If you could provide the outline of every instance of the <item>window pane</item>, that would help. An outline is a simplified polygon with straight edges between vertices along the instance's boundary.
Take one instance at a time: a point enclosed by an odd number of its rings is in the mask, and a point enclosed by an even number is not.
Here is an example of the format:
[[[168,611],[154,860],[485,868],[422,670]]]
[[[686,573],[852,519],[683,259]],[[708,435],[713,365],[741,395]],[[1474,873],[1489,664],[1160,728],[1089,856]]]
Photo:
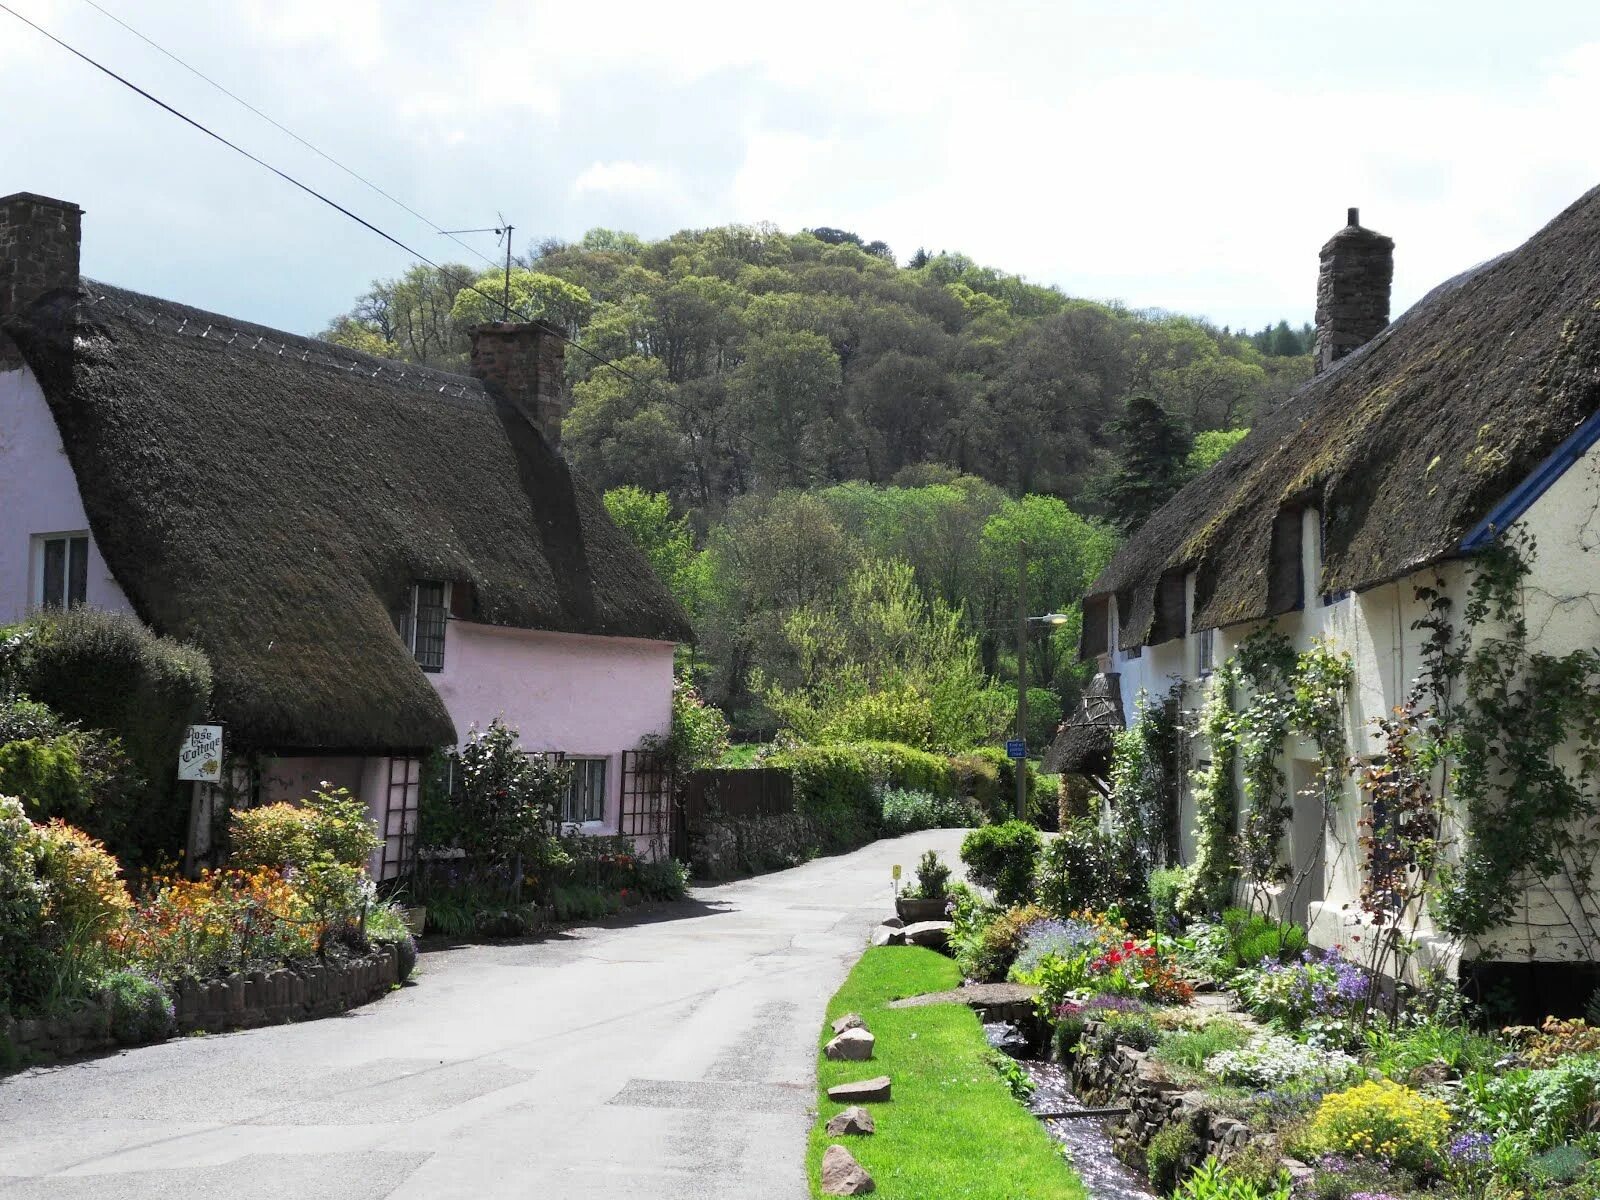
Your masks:
[[[58,608],[63,607],[66,567],[66,539],[55,538],[44,541],[43,556],[42,603],[45,607]]]
[[[582,759],[568,758],[566,762],[570,769],[570,782],[563,805],[562,820],[569,823],[594,822],[604,820],[605,782],[606,759]]]
[[[415,643],[414,647],[416,660],[426,671],[439,671],[443,668],[447,614],[446,609],[446,586],[439,582],[419,582],[416,587]]]
[[[78,606],[86,603],[86,587],[88,556],[88,537],[74,537],[69,540],[68,567],[66,593],[66,601],[69,606]]]

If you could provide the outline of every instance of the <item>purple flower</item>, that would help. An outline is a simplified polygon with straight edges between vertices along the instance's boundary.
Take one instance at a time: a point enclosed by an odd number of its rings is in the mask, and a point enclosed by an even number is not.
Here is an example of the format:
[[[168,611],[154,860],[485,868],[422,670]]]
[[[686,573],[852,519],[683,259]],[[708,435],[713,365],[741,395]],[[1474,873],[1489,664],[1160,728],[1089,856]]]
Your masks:
[[[1091,1015],[1098,1012],[1143,1013],[1148,1011],[1148,1005],[1134,997],[1110,993],[1102,993],[1090,999],[1084,1006],[1086,1014]]]
[[[1448,1153],[1455,1162],[1465,1165],[1477,1165],[1489,1161],[1494,1140],[1490,1133],[1479,1131],[1461,1135],[1451,1143]]]
[[[1316,1165],[1320,1170],[1334,1174],[1342,1174],[1347,1172],[1351,1165],[1349,1161],[1341,1155],[1329,1153],[1319,1156]]]

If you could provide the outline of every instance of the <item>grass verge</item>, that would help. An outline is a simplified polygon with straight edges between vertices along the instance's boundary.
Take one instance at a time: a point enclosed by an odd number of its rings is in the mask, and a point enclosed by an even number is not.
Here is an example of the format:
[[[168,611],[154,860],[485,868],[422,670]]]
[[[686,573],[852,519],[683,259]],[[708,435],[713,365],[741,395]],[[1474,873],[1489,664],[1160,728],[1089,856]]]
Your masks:
[[[987,1059],[988,1046],[976,1015],[963,1004],[901,1009],[885,1008],[889,1000],[958,986],[961,976],[951,959],[917,946],[869,948],[828,1006],[828,1022],[847,1012],[858,1011],[877,1040],[873,1062],[839,1064],[821,1057],[820,1047],[832,1033],[825,1023],[819,1045],[819,1113],[808,1143],[808,1173],[813,1197],[820,1197],[820,1162],[827,1144],[825,1123],[844,1107],[826,1099],[827,1087],[884,1073],[893,1079],[893,1101],[868,1106],[878,1127],[875,1136],[840,1138],[872,1176],[883,1200],[1083,1200],[1083,1186],[1049,1135],[1014,1099]]]

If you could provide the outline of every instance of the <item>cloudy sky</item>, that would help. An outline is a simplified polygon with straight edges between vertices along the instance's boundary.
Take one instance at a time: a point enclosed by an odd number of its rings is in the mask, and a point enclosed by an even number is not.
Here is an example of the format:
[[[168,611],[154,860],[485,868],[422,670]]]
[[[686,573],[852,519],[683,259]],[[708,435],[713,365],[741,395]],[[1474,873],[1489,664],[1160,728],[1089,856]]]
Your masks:
[[[729,221],[838,226],[887,241],[903,259],[918,247],[951,249],[1076,294],[1197,313],[1234,325],[1311,317],[1317,248],[1352,205],[1397,243],[1397,308],[1453,272],[1519,242],[1600,179],[1600,7],[1591,0],[1339,0],[917,3],[517,3],[488,0],[96,0],[109,11],[446,229],[514,221],[518,244],[602,225],[650,236]],[[29,190],[76,201],[87,210],[83,270],[98,278],[302,332],[318,329],[370,281],[406,268],[405,254],[163,113],[0,11],[0,191]],[[435,258],[463,251],[182,69],[82,0],[3,0],[70,43]]]

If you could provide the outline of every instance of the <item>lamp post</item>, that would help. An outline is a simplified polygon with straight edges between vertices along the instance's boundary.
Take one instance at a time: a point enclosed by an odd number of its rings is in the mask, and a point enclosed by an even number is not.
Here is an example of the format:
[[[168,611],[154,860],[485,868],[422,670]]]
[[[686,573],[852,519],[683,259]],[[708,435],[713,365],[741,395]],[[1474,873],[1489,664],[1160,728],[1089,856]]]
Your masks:
[[[1014,760],[1016,820],[1023,821],[1027,820],[1027,760],[1026,755],[1027,705],[1027,684],[1026,661],[1028,639],[1031,625],[1060,626],[1071,619],[1068,614],[1053,612],[1040,616],[1027,616],[1026,572],[1027,562],[1026,544],[1019,541],[1017,625],[1017,698],[1016,739],[1023,743],[1023,757]]]

